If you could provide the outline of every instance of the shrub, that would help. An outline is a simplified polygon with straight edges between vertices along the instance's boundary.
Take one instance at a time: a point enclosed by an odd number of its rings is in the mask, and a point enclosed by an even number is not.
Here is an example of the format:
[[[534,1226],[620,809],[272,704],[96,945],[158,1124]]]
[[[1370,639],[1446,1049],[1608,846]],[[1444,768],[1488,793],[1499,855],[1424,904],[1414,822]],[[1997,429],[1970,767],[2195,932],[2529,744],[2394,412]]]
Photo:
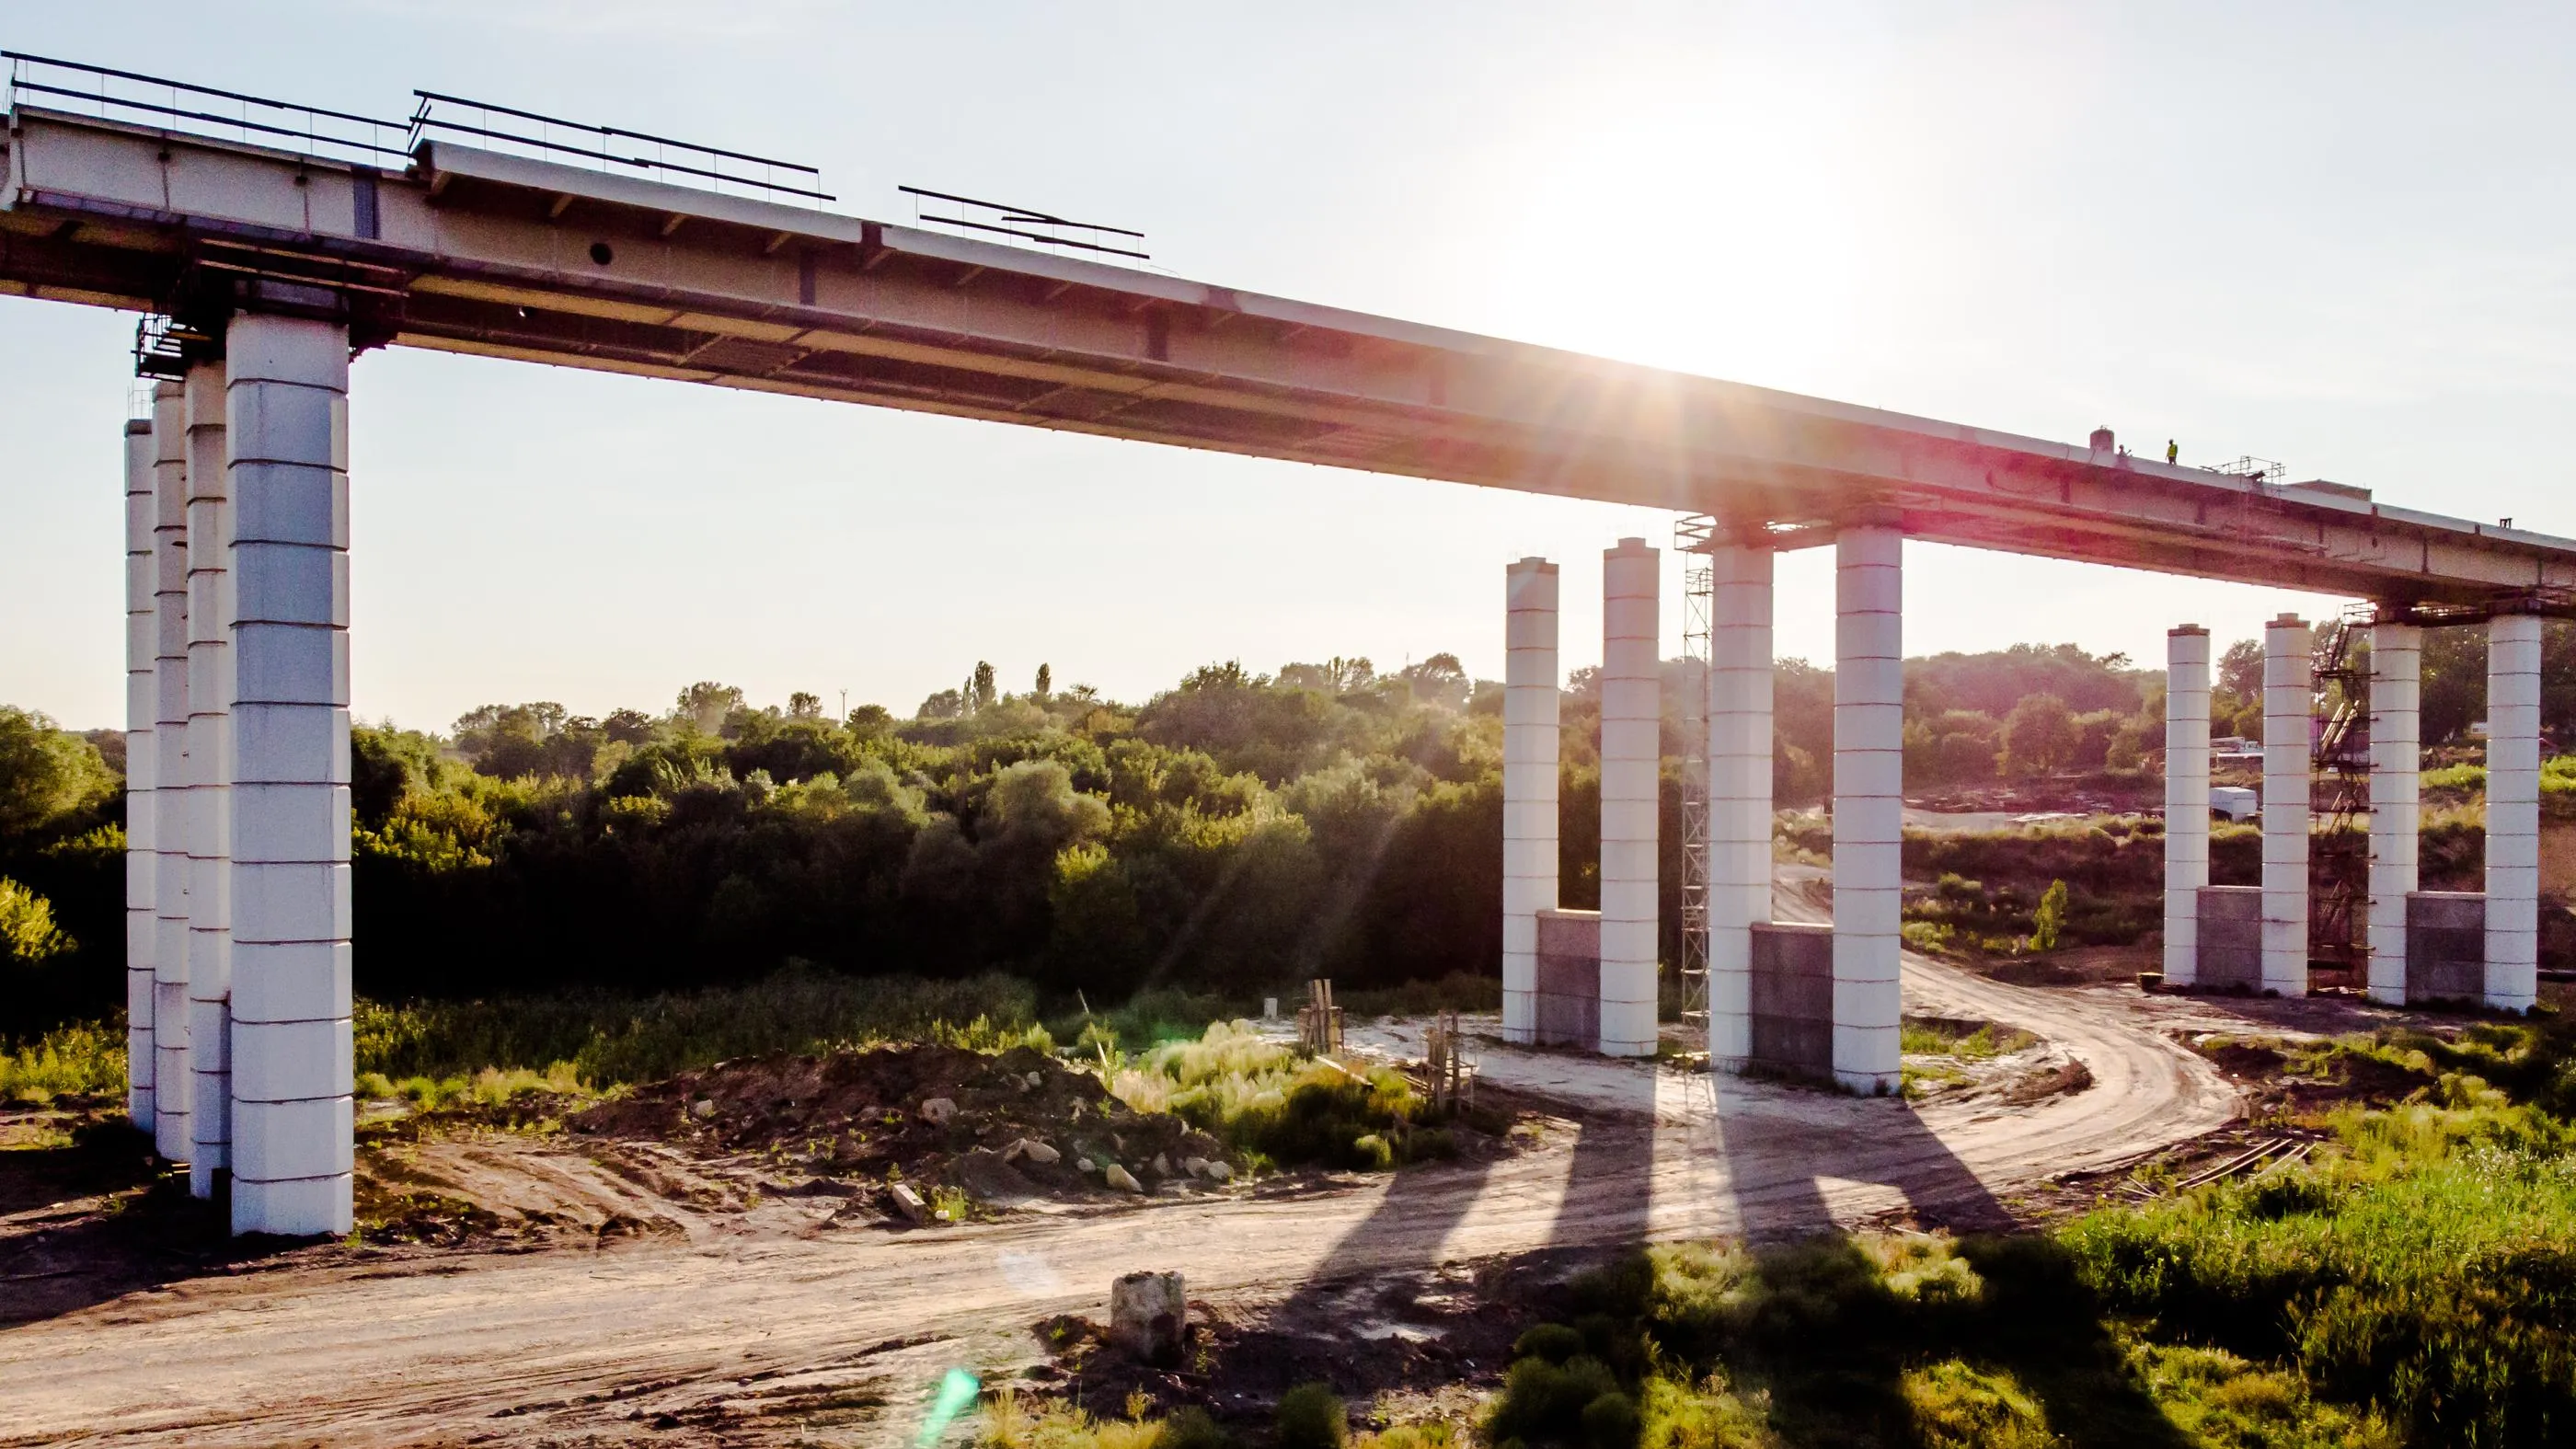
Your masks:
[[[1633,1449],[1639,1439],[1641,1420],[1636,1403],[1626,1394],[1613,1391],[1601,1395],[1585,1406],[1580,1417],[1583,1439],[1590,1449]]]
[[[2040,1407],[2009,1373],[1984,1372],[1954,1358],[1907,1372],[1902,1383],[1903,1395],[1922,1449],[2052,1449],[2063,1441],[2050,1432]]]
[[[1160,1433],[1154,1441],[1155,1449],[1231,1449],[1234,1440],[1202,1408],[1192,1405],[1179,1408],[1165,1420]]]
[[[13,1046],[0,1041],[0,1101],[42,1105],[61,1095],[89,1095],[121,1098],[126,1088],[127,1045],[121,1021],[72,1024],[52,1030],[33,1041]]]
[[[1342,1449],[1348,1438],[1347,1410],[1343,1402],[1324,1382],[1310,1382],[1290,1389],[1279,1400],[1276,1417],[1279,1449]]]
[[[1528,1329],[1514,1343],[1512,1353],[1515,1358],[1534,1358],[1559,1366],[1585,1349],[1585,1336],[1570,1326],[1554,1323],[1543,1323]]]
[[[1540,1358],[1521,1358],[1507,1371],[1503,1392],[1495,1403],[1487,1424],[1487,1439],[1495,1443],[1517,1438],[1529,1443],[1572,1441],[1584,1432],[1584,1413],[1597,1399],[1618,1393],[1619,1386],[1607,1365],[1589,1355],[1578,1355],[1559,1365]]]

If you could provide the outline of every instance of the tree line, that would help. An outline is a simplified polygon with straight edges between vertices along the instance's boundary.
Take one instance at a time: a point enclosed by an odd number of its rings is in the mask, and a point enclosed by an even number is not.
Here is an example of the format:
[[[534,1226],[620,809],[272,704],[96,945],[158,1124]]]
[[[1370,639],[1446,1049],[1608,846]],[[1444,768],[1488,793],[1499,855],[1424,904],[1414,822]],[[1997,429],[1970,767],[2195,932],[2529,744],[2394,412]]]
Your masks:
[[[381,724],[352,732],[358,987],[376,997],[460,994],[576,983],[655,988],[753,977],[794,959],[852,972],[1018,971],[1050,989],[1113,996],[1154,984],[1248,991],[1322,972],[1361,986],[1493,969],[1499,955],[1501,690],[1442,653],[1393,673],[1344,657],[1257,673],[1234,661],[1206,665],[1137,706],[1038,673],[1025,691],[1006,690],[983,663],[903,717],[874,704],[832,718],[812,692],[762,706],[720,682],[690,684],[666,708],[581,716],[551,702],[483,706],[438,735]],[[24,709],[0,707],[1,1021],[116,1002],[122,965],[122,737],[72,733]],[[2018,774],[2154,768],[2162,739],[2162,673],[2065,644],[1908,660],[1905,744],[1909,785],[1932,787]],[[1567,906],[1596,900],[1599,685],[1594,671],[1576,671],[1562,696],[1562,881]],[[1833,674],[1800,660],[1781,660],[1776,677],[1775,791],[1784,807],[1816,802],[1830,790]],[[2460,736],[2483,709],[2483,632],[2464,628],[2427,635],[2426,738]],[[1682,701],[1698,676],[1679,660],[1667,663],[1664,813],[1665,952],[1678,955]],[[2235,733],[2259,706],[2259,654],[2240,644],[2221,657],[2213,729]],[[2576,639],[2554,622],[2545,634],[2544,721],[2555,732],[2576,721]]]

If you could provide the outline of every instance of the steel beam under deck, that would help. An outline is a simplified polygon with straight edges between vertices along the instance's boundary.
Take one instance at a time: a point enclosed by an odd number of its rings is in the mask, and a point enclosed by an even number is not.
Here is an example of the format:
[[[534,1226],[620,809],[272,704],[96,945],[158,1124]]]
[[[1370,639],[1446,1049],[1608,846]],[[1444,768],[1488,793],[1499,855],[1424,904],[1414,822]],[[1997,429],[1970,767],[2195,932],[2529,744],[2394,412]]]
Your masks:
[[[1781,542],[1817,540],[1865,510],[1933,541],[2372,599],[2431,619],[2500,609],[2576,614],[2576,542],[2392,508],[2339,492],[2209,472],[1225,289],[1046,253],[433,142],[402,172],[22,106],[10,114],[0,216],[0,292],[148,312],[224,311],[246,296],[341,310],[362,343],[391,343],[865,403],[1359,469],[1710,514],[1739,528],[1793,529]]]

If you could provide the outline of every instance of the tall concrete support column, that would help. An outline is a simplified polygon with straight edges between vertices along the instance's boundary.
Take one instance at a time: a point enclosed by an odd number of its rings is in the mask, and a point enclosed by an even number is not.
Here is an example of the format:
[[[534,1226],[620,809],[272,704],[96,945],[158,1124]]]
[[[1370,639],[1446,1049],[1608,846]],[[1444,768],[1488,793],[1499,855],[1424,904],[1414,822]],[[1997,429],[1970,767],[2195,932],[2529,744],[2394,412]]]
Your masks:
[[[166,1161],[185,1161],[193,1147],[188,996],[189,875],[187,625],[186,413],[182,387],[167,382],[156,385],[154,400],[155,743],[154,750],[155,931],[153,940],[155,1064],[155,1148]]]
[[[1770,549],[1728,545],[1711,553],[1713,578],[1708,713],[1708,941],[1709,1049],[1713,1069],[1739,1070],[1751,1057],[1751,927],[1771,919],[1774,557]]]
[[[1559,570],[1554,563],[1532,556],[1506,567],[1507,646],[1504,709],[1503,1035],[1508,1042],[1529,1043],[1536,1039],[1536,914],[1559,905]]]
[[[2286,996],[2304,995],[2307,987],[2310,890],[2309,872],[2312,758],[2312,668],[2310,627],[2294,615],[2285,614],[2266,625],[2264,689],[2264,778],[2262,802],[2261,937],[2260,959],[2263,990]]]
[[[1899,1088],[1902,774],[1901,532],[1889,526],[1844,528],[1837,541],[1837,652],[1834,721],[1833,896],[1833,1059],[1835,1079],[1849,1091],[1892,1093]]]
[[[2534,616],[2506,615],[2490,620],[2487,722],[2485,913],[2485,1001],[2490,1007],[2527,1011],[2536,1001],[2541,620]]]
[[[352,1120],[348,606],[347,333],[344,325],[248,314],[232,320],[227,337],[233,538],[232,1011],[233,1029],[232,1220],[236,1232],[345,1233],[351,1225]]]
[[[2211,657],[2208,630],[2193,624],[2169,630],[2165,766],[2163,975],[2172,986],[2197,984],[2199,891],[2208,884],[2210,827],[2209,796],[2210,755]]]
[[[2368,995],[2379,1002],[2399,1006],[2406,1000],[2408,896],[2418,888],[2420,810],[2420,671],[2422,632],[2418,626],[2383,622],[2372,625],[2370,696],[2370,849],[2368,875]]]
[[[155,559],[155,454],[152,421],[133,418],[125,426],[126,599],[127,706],[126,713],[126,987],[130,1121],[146,1133],[155,1129],[154,951],[157,935],[154,783],[156,779],[154,744],[157,728],[157,573]]]
[[[193,364],[184,383],[188,454],[190,795],[189,977],[190,1057],[193,1072],[191,1190],[199,1198],[211,1197],[219,1174],[228,1168],[230,1117],[229,704],[234,688],[230,643],[232,610],[225,367],[219,361]]]
[[[1608,1056],[1649,1056],[1656,1050],[1659,945],[1658,860],[1660,733],[1659,552],[1639,538],[1626,538],[1604,554],[1604,649],[1601,740],[1599,1051]]]

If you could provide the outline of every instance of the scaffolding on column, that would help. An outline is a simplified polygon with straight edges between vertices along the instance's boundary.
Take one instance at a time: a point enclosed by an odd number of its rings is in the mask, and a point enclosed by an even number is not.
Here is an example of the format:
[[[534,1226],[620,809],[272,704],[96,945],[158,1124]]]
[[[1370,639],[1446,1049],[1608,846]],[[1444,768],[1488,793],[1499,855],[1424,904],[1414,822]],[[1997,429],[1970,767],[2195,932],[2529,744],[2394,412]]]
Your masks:
[[[1714,570],[1710,555],[1718,536],[1717,520],[1707,515],[1687,515],[1676,521],[1673,548],[1683,559],[1682,632],[1685,659],[1681,709],[1683,764],[1681,785],[1682,855],[1681,892],[1682,926],[1680,979],[1683,1034],[1689,1043],[1693,1102],[1714,1109],[1714,1086],[1709,1036],[1709,858],[1710,796],[1708,743],[1711,675],[1713,667]]]

